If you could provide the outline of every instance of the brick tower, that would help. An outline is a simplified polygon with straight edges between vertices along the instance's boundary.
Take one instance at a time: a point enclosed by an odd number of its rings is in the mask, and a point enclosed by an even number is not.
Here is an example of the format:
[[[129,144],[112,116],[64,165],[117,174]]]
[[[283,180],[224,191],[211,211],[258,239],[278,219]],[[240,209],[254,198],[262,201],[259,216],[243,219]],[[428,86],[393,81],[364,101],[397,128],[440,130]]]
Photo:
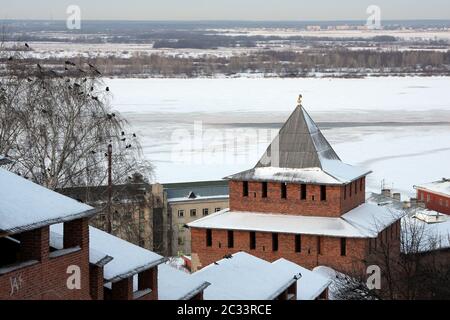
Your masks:
[[[365,203],[365,186],[366,176],[371,171],[344,163],[340,159],[312,119],[303,107],[299,97],[299,103],[254,168],[226,177],[229,181],[230,208],[187,224],[191,228],[192,242],[192,252],[197,254],[203,267],[230,253],[244,251],[270,261],[283,257],[309,268],[324,265],[343,271],[361,270],[383,240],[399,242],[400,230],[398,219],[384,208],[376,205]]]

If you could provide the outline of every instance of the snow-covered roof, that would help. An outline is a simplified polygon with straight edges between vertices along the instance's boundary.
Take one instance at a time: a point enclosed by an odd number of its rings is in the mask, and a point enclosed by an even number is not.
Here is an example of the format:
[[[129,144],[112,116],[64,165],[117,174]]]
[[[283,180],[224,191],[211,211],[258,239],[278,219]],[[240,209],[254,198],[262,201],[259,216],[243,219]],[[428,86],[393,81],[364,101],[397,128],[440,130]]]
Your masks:
[[[448,197],[450,197],[450,179],[445,179],[445,178],[440,180],[428,183],[426,183],[414,186],[414,188],[419,189],[421,189],[429,191]]]
[[[280,267],[276,266],[271,263],[251,255],[244,252],[232,254],[231,258],[225,258],[207,266],[192,274],[192,277],[211,283],[211,285],[204,290],[204,300],[271,300],[275,298],[296,281],[299,275],[297,271],[288,270],[285,272],[280,272]]]
[[[221,180],[217,180],[213,181],[198,181],[192,182],[174,183],[164,184],[164,190],[167,194],[168,202],[194,201],[215,200],[224,200],[228,199],[228,182]]]
[[[92,207],[50,190],[4,169],[0,168],[0,233],[11,234],[42,227],[48,225],[72,220],[83,217],[88,217],[94,215],[97,210]]]
[[[296,107],[293,112],[280,130],[277,136],[267,149],[265,153],[254,168],[226,177],[225,179],[233,180],[266,181],[276,181],[315,184],[346,184],[370,173],[372,171],[362,168],[343,163],[304,108],[301,105]]]
[[[240,211],[232,211],[226,209],[186,224],[190,227],[214,229],[239,230],[269,232],[297,234],[306,234],[339,237],[359,238],[376,237],[378,233],[399,219],[398,213],[387,208],[372,204],[364,203],[348,212],[340,217],[326,217],[293,215]]]
[[[91,226],[89,228],[89,247],[90,255],[89,259],[91,264],[97,264],[108,257],[113,258],[104,265],[104,276],[105,282],[116,282],[148,269],[164,262],[165,258],[153,252],[135,245]],[[50,227],[50,245],[58,250],[63,248],[62,240],[63,234],[63,224],[55,224]]]
[[[280,272],[300,273],[302,276],[297,282],[297,300],[314,300],[318,297],[327,289],[331,282],[331,279],[316,272],[314,272],[290,261],[282,258],[271,263],[279,268]]]
[[[233,180],[252,181],[265,181],[293,183],[336,185],[346,184],[370,173],[369,171],[359,167],[355,167],[336,160],[331,160],[329,161],[325,161],[326,164],[323,169],[317,167],[313,168],[291,168],[269,167],[258,167],[225,177],[225,179]]]
[[[159,300],[188,300],[190,299],[210,285],[210,283],[199,278],[194,277],[185,271],[179,270],[167,264],[160,264],[158,267],[158,296]]]

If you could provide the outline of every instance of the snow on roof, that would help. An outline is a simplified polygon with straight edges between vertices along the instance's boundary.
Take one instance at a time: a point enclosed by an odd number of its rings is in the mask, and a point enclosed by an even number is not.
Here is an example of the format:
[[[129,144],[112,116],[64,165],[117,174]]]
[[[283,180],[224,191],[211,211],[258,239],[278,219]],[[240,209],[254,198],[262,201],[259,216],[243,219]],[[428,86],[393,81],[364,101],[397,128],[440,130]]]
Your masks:
[[[160,264],[158,267],[158,298],[161,300],[186,300],[190,299],[210,285],[211,284],[199,278],[194,277],[190,274],[181,270],[179,270],[167,264]]]
[[[232,255],[229,259],[225,258],[215,263],[211,264],[192,274],[192,277],[211,283],[211,285],[204,290],[204,300],[271,300],[275,298],[295,282],[298,275],[297,271],[280,272],[280,268],[271,263],[251,255],[244,252],[240,252]]]
[[[83,217],[91,216],[96,213],[96,209],[34,183],[28,180],[6,170],[0,168],[0,233],[12,234],[38,228],[43,226],[72,220]]]
[[[349,183],[371,172],[370,171],[357,167],[352,166],[336,160],[328,160],[324,162],[324,168],[322,169],[317,167],[311,168],[291,168],[269,167],[258,167],[225,177],[225,179],[233,180],[256,181],[266,181],[300,183],[337,185]]]
[[[372,204],[364,203],[340,217],[325,217],[279,214],[252,212],[223,210],[186,224],[190,227],[216,229],[239,230],[270,232],[300,234],[323,235],[337,237],[350,237],[357,238],[376,237],[380,231],[400,218],[395,214],[392,214],[389,209]]]
[[[106,282],[116,282],[126,278],[164,262],[165,258],[153,252],[135,245],[98,229],[91,226],[89,228],[89,241],[90,263],[96,264],[108,256],[113,259],[104,266],[104,278]],[[50,244],[58,249],[62,249],[63,224],[55,224],[50,227]]]
[[[419,189],[423,189],[436,193],[449,197],[450,197],[450,179],[447,179],[443,178],[443,179],[436,181],[415,186],[414,187],[414,188]]]
[[[271,263],[276,266],[280,269],[280,272],[300,273],[302,276],[297,282],[297,300],[314,300],[322,294],[327,288],[331,284],[331,279],[320,274],[312,271],[294,263],[283,258],[282,258]]]

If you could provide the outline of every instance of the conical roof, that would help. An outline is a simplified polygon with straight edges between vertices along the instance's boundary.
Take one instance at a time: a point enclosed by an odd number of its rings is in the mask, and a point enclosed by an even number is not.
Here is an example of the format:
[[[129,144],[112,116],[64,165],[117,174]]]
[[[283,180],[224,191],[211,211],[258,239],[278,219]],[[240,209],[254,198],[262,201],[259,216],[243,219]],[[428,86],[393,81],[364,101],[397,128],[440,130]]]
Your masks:
[[[323,160],[341,160],[338,156],[304,108],[300,105],[298,105],[288,119],[281,128],[277,136],[269,146],[264,154],[255,167],[269,167],[292,168],[323,168]]]
[[[345,184],[364,176],[372,171],[362,168],[353,166],[343,163],[304,108],[299,104],[280,130],[277,136],[272,142],[254,168],[224,178],[226,179],[248,181],[273,181],[297,183],[326,184]]]

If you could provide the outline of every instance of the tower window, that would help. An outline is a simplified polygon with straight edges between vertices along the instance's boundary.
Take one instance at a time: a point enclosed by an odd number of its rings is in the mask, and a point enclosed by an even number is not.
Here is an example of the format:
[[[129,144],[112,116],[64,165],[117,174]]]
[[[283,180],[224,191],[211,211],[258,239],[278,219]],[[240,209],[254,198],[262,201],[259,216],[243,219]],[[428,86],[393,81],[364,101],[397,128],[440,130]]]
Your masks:
[[[256,234],[255,232],[251,232],[249,233],[250,237],[250,249],[252,250],[256,249]]]
[[[212,245],[212,230],[210,229],[206,229],[206,245],[207,247],[211,247]]]
[[[341,256],[346,256],[346,238],[341,238],[340,242],[341,242],[340,248],[340,252]]]
[[[301,235],[295,235],[295,252],[301,252]]]
[[[278,251],[278,234],[276,233],[272,233],[272,251]]]
[[[262,198],[267,198],[267,191],[268,187],[267,186],[267,182],[262,182]]]
[[[317,254],[320,255],[321,253],[321,238],[319,235],[317,238]]]
[[[228,230],[228,248],[233,248],[234,246],[234,232],[232,230]]]
[[[302,200],[306,200],[307,194],[306,188],[306,184],[301,184],[300,191],[300,199]]]
[[[320,188],[320,200],[322,201],[326,201],[327,196],[326,191],[326,187],[325,185],[321,185]]]
[[[243,187],[242,191],[243,197],[247,197],[248,195],[248,182],[246,181],[244,181],[242,187]]]
[[[286,183],[281,183],[281,197],[282,199],[286,199],[287,197],[287,187]]]

